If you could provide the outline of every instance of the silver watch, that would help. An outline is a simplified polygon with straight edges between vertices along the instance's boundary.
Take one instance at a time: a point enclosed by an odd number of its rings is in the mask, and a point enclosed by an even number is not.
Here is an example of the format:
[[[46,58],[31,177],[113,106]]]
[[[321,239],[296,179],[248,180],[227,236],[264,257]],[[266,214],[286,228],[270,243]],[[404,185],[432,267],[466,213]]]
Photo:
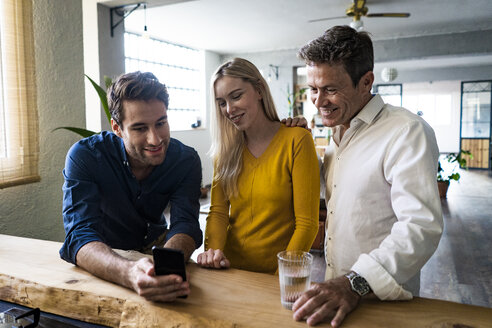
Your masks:
[[[371,289],[367,281],[361,276],[355,272],[353,271],[352,271],[345,275],[349,280],[351,285],[352,290],[358,294],[358,295],[363,296],[371,292]]]

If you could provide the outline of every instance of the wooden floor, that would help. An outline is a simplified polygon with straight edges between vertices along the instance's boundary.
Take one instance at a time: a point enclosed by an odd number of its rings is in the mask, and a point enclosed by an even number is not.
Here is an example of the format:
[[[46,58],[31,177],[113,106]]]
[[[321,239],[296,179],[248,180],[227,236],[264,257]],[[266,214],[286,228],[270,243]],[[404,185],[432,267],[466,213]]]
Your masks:
[[[438,249],[422,270],[420,296],[488,307],[492,307],[492,174],[488,171],[473,170],[463,171],[459,171],[462,177],[459,183],[452,181],[449,189],[447,199],[442,200],[442,205],[445,228]],[[323,281],[325,266],[324,257],[314,252],[315,258],[315,266],[312,277],[312,281]]]
[[[492,307],[492,176],[489,171],[469,170],[471,171],[460,171],[462,177],[459,183],[452,182],[449,189],[447,199],[442,200],[442,206],[445,226],[442,238],[435,254],[423,268],[421,278],[421,296],[453,301],[461,303]]]

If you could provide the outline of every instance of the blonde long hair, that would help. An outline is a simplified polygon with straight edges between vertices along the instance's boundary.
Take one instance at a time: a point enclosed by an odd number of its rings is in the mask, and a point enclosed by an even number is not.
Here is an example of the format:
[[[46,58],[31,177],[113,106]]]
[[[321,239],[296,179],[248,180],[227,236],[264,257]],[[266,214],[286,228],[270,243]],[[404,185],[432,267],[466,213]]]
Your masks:
[[[212,145],[209,153],[212,157],[214,161],[214,182],[221,181],[226,196],[229,198],[238,194],[238,190],[237,181],[242,169],[242,158],[243,148],[245,144],[245,136],[244,132],[238,130],[222,113],[215,94],[215,83],[222,77],[227,76],[241,79],[246,82],[250,83],[260,94],[262,98],[261,102],[263,111],[268,119],[272,121],[279,121],[277,113],[268,85],[255,65],[247,60],[240,58],[235,58],[220,66],[213,75],[211,81],[211,95],[212,101],[215,107],[215,119],[211,113],[212,139]]]

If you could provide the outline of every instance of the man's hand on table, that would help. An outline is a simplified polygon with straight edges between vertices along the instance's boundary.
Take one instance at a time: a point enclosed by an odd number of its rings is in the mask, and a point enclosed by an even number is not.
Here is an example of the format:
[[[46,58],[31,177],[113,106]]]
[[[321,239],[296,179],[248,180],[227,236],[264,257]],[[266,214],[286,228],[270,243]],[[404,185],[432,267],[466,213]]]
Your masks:
[[[197,264],[203,267],[220,269],[221,268],[230,268],[230,261],[227,259],[222,250],[218,249],[208,249],[207,251],[202,253],[198,255],[197,260]]]
[[[129,278],[133,289],[141,296],[150,301],[155,301],[168,302],[176,300],[177,297],[187,295],[190,293],[189,283],[187,281],[183,282],[181,277],[177,275],[167,275],[157,276],[156,277],[152,260],[148,258],[143,258],[133,263],[135,264],[129,269]]]
[[[339,327],[346,315],[356,308],[361,297],[352,291],[349,280],[346,277],[342,276],[337,278],[329,280],[323,283],[313,284],[310,289],[303,294],[294,304],[292,310],[294,311],[293,318],[297,321],[305,319],[310,326],[323,321],[331,320],[331,326],[335,328]]]
[[[183,282],[181,277],[177,275],[171,275],[155,276],[153,261],[146,257],[140,259],[136,261],[129,260],[116,253],[108,246],[101,242],[95,241],[86,244],[77,252],[77,265],[96,276],[105,280],[114,282],[118,284],[134,290],[141,296],[149,300],[166,302],[173,301],[179,296],[190,294],[189,282]]]

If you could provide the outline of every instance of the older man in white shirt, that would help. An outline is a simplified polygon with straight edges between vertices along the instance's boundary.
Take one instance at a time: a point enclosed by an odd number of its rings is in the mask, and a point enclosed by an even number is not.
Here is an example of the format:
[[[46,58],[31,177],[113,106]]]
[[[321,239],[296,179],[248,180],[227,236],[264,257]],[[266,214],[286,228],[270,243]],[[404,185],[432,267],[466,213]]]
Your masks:
[[[370,94],[374,79],[373,70],[374,61],[372,41],[366,32],[358,32],[347,26],[337,26],[328,30],[320,37],[310,42],[299,51],[299,56],[307,63],[307,82],[311,91],[311,99],[320,112],[324,126],[333,127],[334,148],[328,159],[329,169],[327,176],[327,209],[325,255],[327,264],[326,281],[315,285],[296,301],[293,307],[295,320],[307,319],[308,324],[313,325],[321,321],[330,320],[333,327],[338,327],[346,315],[356,307],[362,296],[374,295],[383,300],[408,300],[419,293],[420,270],[436,249],[442,232],[442,212],[436,183],[437,165],[439,153],[433,130],[425,121],[405,109],[385,104],[380,96]]]

